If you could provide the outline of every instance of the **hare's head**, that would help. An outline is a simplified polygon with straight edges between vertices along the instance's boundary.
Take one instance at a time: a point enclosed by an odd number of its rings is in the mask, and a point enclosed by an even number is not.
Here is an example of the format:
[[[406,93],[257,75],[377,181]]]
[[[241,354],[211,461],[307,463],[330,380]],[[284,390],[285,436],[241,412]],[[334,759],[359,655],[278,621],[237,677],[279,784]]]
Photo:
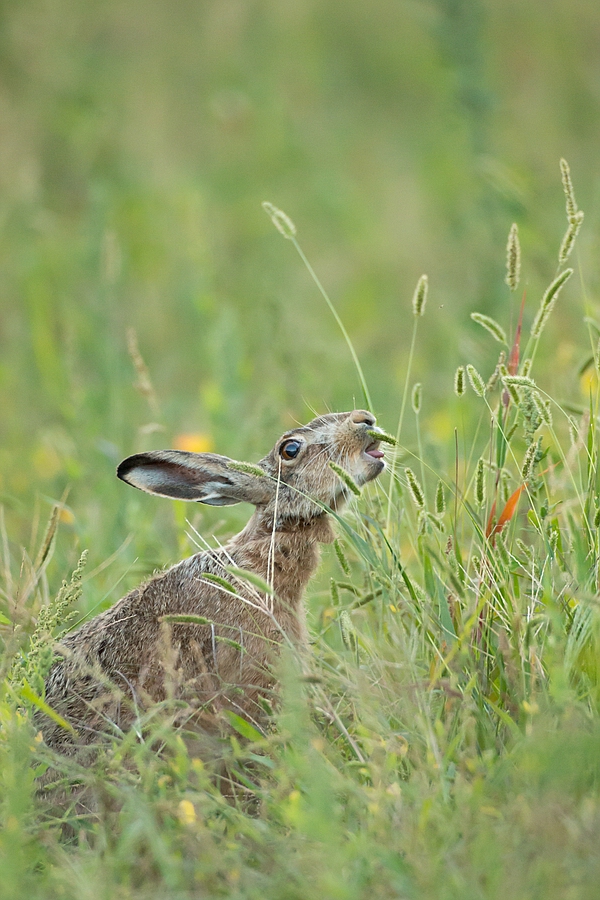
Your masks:
[[[287,432],[278,440],[271,452],[256,465],[242,463],[210,453],[194,453],[171,450],[148,452],[129,457],[118,466],[117,474],[123,481],[150,493],[171,498],[197,501],[216,506],[228,505],[240,502],[250,502],[278,524],[306,522],[324,513],[323,506],[337,510],[348,497],[349,489],[346,482],[329,466],[330,461],[345,471],[356,484],[362,485],[378,476],[384,469],[383,453],[372,431],[377,432],[375,416],[363,410],[325,415],[316,418],[306,425]]]

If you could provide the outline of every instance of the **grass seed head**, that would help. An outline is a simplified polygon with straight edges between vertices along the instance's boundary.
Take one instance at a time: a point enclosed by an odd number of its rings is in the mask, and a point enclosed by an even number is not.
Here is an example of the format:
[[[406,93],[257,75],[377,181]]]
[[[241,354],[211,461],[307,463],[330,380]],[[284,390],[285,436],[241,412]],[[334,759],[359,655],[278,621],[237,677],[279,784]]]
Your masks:
[[[584,217],[583,211],[577,211],[570,221],[559,250],[558,261],[561,266],[565,264],[571,253],[582,224]]]
[[[350,568],[349,564],[345,555],[340,541],[337,538],[334,542],[334,547],[337,558],[340,566],[346,575],[350,575]]]
[[[202,575],[203,580],[209,581],[229,592],[233,594],[237,594],[236,588],[226,579],[214,573],[204,572]]]
[[[490,317],[478,312],[474,312],[470,314],[472,320],[484,328],[499,342],[505,344],[507,343],[507,338],[506,333],[500,324]]]
[[[441,516],[445,513],[446,507],[445,493],[444,488],[443,481],[440,479],[437,486],[435,498],[435,503],[436,515]]]
[[[418,514],[417,527],[417,533],[420,538],[431,531],[429,518],[425,510],[420,510]]]
[[[393,436],[383,431],[379,430],[368,430],[367,433],[375,440],[390,444],[391,445],[397,445],[397,439]]]
[[[477,465],[475,483],[475,499],[478,506],[482,507],[485,502],[485,470],[483,458],[479,458]]]
[[[455,394],[459,397],[463,396],[465,392],[465,369],[462,365],[457,367],[454,378],[454,390]]]
[[[513,223],[510,230],[507,245],[507,260],[506,265],[507,271],[505,280],[511,291],[515,291],[518,286],[520,278],[521,258],[520,244],[518,234],[518,228],[516,223]]]
[[[500,490],[502,501],[505,505],[511,495],[511,489],[510,476],[506,470],[502,470],[501,474],[500,483]]]
[[[335,607],[339,605],[339,593],[337,583],[332,577],[330,580],[330,588],[332,603]]]
[[[571,178],[570,169],[569,165],[565,159],[561,157],[560,164],[563,188],[565,195],[567,217],[570,223],[578,211],[577,205],[575,199],[573,186]]]
[[[412,302],[413,308],[413,312],[416,317],[420,317],[424,314],[428,290],[428,276],[424,274],[420,278],[415,289]]]
[[[210,625],[214,624],[212,620],[200,615],[192,614],[166,614],[159,617],[159,621],[169,624],[183,624],[206,625]]]
[[[486,385],[482,377],[472,364],[467,364],[466,369],[469,381],[473,390],[478,396],[483,397],[486,391]]]
[[[502,531],[499,531],[495,536],[495,544],[500,558],[504,566],[507,567],[510,565],[510,555],[508,550],[506,546],[505,539]]]
[[[250,570],[232,565],[225,565],[226,571],[234,577],[250,584],[266,595],[273,595],[274,592],[272,586],[260,575]]]
[[[330,467],[340,479],[356,496],[360,496],[361,492],[359,487],[348,472],[331,460],[329,463]]]
[[[524,459],[521,472],[523,481],[528,481],[531,477],[535,466],[539,460],[540,456],[540,450],[541,438],[538,438],[537,441],[532,441],[527,450]]]
[[[529,387],[525,387],[521,392],[520,410],[523,420],[523,429],[527,442],[532,439],[534,434],[544,421],[540,415],[538,404],[535,402],[534,391]]]
[[[296,226],[290,218],[281,210],[268,201],[263,201],[262,206],[265,211],[270,217],[277,230],[285,237],[291,240],[296,236],[297,232]]]
[[[355,651],[357,646],[356,635],[356,630],[349,614],[347,610],[342,610],[339,619],[340,628],[342,639],[347,650]]]
[[[543,297],[531,329],[531,336],[537,339],[540,336],[549,316],[551,313],[561,290],[564,285],[573,273],[573,268],[566,269],[555,278],[546,291]]]
[[[516,388],[510,379],[517,376],[510,376],[507,368],[505,364],[499,364],[499,370],[500,376],[506,389],[509,393],[514,403],[519,404],[519,395]]]
[[[503,381],[507,386],[511,385],[516,387],[520,387],[532,389],[536,388],[536,384],[535,381],[525,374],[521,375],[512,375],[508,374],[503,375]]]
[[[552,427],[553,423],[551,407],[551,401],[543,398],[537,391],[532,391],[532,398],[540,418],[543,424],[550,428]]]
[[[422,387],[421,383],[415,383],[412,390],[411,400],[413,411],[418,415],[420,411],[421,407],[422,391]]]
[[[516,538],[515,542],[518,548],[518,549],[525,559],[527,564],[530,564],[534,562],[534,555],[535,551],[520,538]]]
[[[577,422],[573,417],[569,417],[568,421],[569,429],[570,440],[572,445],[578,444],[579,436],[579,426]]]
[[[84,549],[69,581],[63,581],[60,590],[49,602],[40,608],[34,630],[30,637],[27,649],[20,652],[13,661],[11,670],[8,676],[8,685],[19,688],[25,682],[29,683],[37,694],[43,694],[45,680],[51,667],[54,656],[54,632],[59,626],[63,626],[68,617],[67,612],[68,607],[77,602],[82,594],[82,582],[83,572],[87,561],[88,551]],[[51,515],[50,526],[53,518]]]
[[[234,461],[230,461],[227,465],[228,468],[257,477],[266,477],[266,472],[256,465],[250,463]]]
[[[423,510],[425,506],[425,499],[423,490],[413,471],[410,467],[406,467],[405,471],[408,487],[415,505],[421,510]]]

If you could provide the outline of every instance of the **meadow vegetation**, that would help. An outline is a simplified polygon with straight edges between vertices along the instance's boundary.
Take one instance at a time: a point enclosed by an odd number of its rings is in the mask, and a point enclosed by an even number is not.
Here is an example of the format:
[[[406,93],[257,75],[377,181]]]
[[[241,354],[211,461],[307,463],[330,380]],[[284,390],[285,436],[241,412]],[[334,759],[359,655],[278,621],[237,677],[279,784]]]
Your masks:
[[[26,0],[1,9],[0,102],[7,128],[0,150],[1,471],[0,476],[0,898],[87,898],[432,898],[589,898],[600,883],[600,624],[599,337],[596,184],[590,174],[597,100],[589,84],[600,19],[596,4],[555,2],[551,29],[544,4],[457,2],[359,4],[283,3],[135,3]],[[351,501],[307,597],[311,645],[308,667],[287,652],[280,666],[281,696],[265,733],[232,716],[221,742],[219,767],[196,756],[171,702],[152,708],[129,734],[116,733],[87,767],[51,754],[33,725],[33,711],[56,715],[44,702],[44,680],[60,633],[107,607],[154,570],[195,551],[198,535],[221,541],[243,523],[247,509],[215,510],[145,497],[116,482],[114,464],[134,451],[171,445],[256,460],[294,419],[370,404],[389,435],[387,475]],[[38,795],[37,779],[51,768],[66,802]],[[235,777],[235,797],[225,797],[214,775],[225,770]]]

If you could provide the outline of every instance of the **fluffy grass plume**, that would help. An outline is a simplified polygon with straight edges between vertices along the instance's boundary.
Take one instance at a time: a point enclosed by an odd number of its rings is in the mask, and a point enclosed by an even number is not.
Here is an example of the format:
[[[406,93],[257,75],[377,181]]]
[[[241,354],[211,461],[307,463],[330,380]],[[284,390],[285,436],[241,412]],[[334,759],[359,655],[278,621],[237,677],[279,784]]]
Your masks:
[[[415,414],[418,415],[420,411],[421,407],[422,397],[422,387],[421,383],[415,383],[412,390],[411,397],[411,402],[412,408]]]
[[[538,440],[531,443],[528,448],[524,458],[521,473],[524,481],[528,481],[531,477],[536,463],[540,454],[540,448],[541,438],[538,438]]]
[[[511,375],[507,374],[503,376],[503,383],[508,386],[532,388],[536,387],[535,381],[526,375]]]
[[[247,462],[229,461],[227,465],[230,468],[243,473],[252,475],[256,477],[267,477],[267,473],[258,466]]]
[[[560,166],[563,188],[565,195],[567,219],[572,222],[578,211],[577,203],[576,203],[569,165],[565,158],[560,158]]]
[[[521,262],[521,252],[517,226],[514,222],[510,230],[507,244],[506,275],[505,280],[512,292],[516,290],[518,286],[520,278]]]
[[[262,206],[279,232],[288,239],[294,238],[297,233],[296,227],[288,215],[268,201],[263,201]]]
[[[544,425],[551,429],[553,425],[552,408],[551,400],[543,397],[536,391],[532,391],[532,398],[539,416]]]
[[[584,215],[583,211],[577,211],[573,216],[572,220],[570,220],[562,242],[559,251],[558,257],[559,265],[564,265],[570,256],[584,219]]]
[[[424,274],[420,278],[415,289],[412,302],[413,310],[414,317],[420,317],[424,315],[427,298],[429,284],[428,281],[428,276]]]
[[[390,444],[391,445],[397,445],[397,440],[394,436],[387,433],[381,430],[373,431],[375,430],[368,430],[368,434],[375,440]]]
[[[351,492],[357,496],[360,496],[361,492],[359,487],[349,473],[340,466],[332,461],[328,462],[330,467],[345,485],[349,488]]]
[[[466,369],[467,375],[472,388],[479,397],[484,397],[486,390],[486,384],[476,368],[471,364],[467,364]]]
[[[539,338],[544,328],[558,298],[560,292],[573,273],[573,269],[568,268],[558,275],[549,286],[544,294],[539,308],[531,328],[531,334],[533,338]]]
[[[414,473],[410,467],[405,467],[405,474],[409,490],[414,503],[420,509],[424,509],[425,505],[425,499],[422,487]]]
[[[474,311],[471,315],[471,319],[484,328],[499,342],[505,344],[507,343],[506,333],[502,326],[492,318],[486,315]]]
[[[486,500],[485,489],[485,467],[484,460],[480,458],[477,464],[475,478],[475,499],[478,506],[480,507],[484,505]]]
[[[446,510],[446,506],[445,493],[443,481],[439,478],[436,490],[435,500],[435,504],[436,514],[442,517]]]
[[[336,539],[334,542],[334,547],[337,558],[340,566],[346,575],[350,575],[350,567],[340,540]]]

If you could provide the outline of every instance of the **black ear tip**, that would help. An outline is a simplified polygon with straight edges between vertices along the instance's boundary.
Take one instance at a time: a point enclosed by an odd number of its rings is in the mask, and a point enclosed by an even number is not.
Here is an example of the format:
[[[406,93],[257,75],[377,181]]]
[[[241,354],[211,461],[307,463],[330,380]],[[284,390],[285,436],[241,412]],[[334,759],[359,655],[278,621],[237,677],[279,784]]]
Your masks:
[[[118,466],[116,472],[117,477],[122,480],[127,481],[126,476],[130,469],[129,460],[130,459],[126,459],[121,462]]]
[[[131,470],[137,466],[142,465],[145,459],[144,454],[137,454],[124,459],[118,466],[116,472],[117,477],[127,483],[130,483],[128,477],[127,477]]]

